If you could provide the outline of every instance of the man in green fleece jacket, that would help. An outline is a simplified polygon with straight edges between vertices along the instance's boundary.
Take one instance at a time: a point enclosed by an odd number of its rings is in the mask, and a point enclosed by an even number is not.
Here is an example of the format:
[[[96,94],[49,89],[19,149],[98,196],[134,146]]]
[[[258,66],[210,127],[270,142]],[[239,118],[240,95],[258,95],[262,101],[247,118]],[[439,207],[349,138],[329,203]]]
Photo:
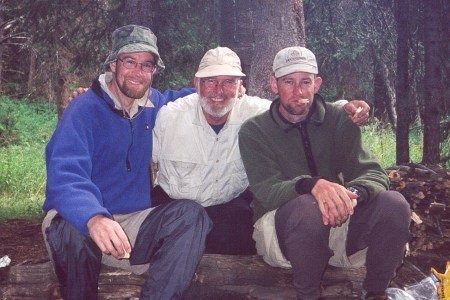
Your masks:
[[[403,196],[397,192],[388,191],[389,181],[384,171],[377,161],[362,144],[360,128],[351,123],[345,113],[334,104],[327,103],[317,94],[323,81],[318,75],[317,63],[313,52],[303,47],[290,47],[282,50],[276,55],[273,65],[273,75],[270,82],[272,90],[279,95],[268,111],[245,122],[239,133],[239,146],[254,197],[255,225],[254,237],[258,252],[270,265],[282,267],[293,267],[293,283],[299,299],[318,299],[320,295],[320,285],[323,273],[328,263],[337,266],[356,266],[358,257],[366,262],[367,273],[363,286],[365,299],[387,299],[385,291],[403,259],[404,249],[409,237],[410,208]]]

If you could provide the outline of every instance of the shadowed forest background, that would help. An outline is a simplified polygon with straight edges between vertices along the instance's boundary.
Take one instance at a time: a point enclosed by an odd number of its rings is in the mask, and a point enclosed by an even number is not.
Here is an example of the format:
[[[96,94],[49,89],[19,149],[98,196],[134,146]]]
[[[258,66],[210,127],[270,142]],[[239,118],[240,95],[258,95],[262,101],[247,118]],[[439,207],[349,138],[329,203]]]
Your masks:
[[[247,93],[273,99],[267,84],[274,55],[282,48],[294,45],[304,45],[315,53],[318,60],[320,76],[325,80],[320,93],[329,101],[340,99],[364,99],[371,104],[371,123],[374,131],[389,131],[395,135],[394,164],[417,163],[450,165],[450,92],[448,88],[450,64],[450,3],[445,0],[325,0],[321,1],[299,0],[126,0],[0,0],[0,168],[0,183],[2,198],[8,189],[21,190],[13,182],[29,177],[34,186],[27,194],[41,198],[44,186],[36,186],[33,174],[28,166],[18,175],[12,157],[22,163],[34,159],[44,174],[43,148],[67,102],[69,95],[78,86],[86,87],[102,71],[102,65],[110,48],[110,36],[113,29],[126,24],[137,24],[150,27],[157,36],[160,53],[167,69],[158,75],[153,85],[160,90],[190,86],[199,62],[205,51],[218,45],[231,47],[242,59]],[[38,127],[49,133],[41,135],[28,129]],[[419,157],[410,157],[417,146],[421,152]],[[18,121],[29,114],[27,124],[23,125]],[[27,153],[39,151],[39,155],[31,157]],[[382,137],[375,143],[384,144]],[[38,185],[46,183],[43,177]]]

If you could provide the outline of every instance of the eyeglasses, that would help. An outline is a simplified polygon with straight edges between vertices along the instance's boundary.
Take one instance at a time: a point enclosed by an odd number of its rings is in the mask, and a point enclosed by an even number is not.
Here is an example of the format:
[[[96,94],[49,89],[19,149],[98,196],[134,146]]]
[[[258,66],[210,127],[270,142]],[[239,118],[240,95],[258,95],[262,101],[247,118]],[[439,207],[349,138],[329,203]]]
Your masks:
[[[203,83],[207,88],[211,89],[217,87],[218,85],[222,86],[222,88],[226,89],[230,89],[235,88],[238,82],[238,79],[226,79],[222,81],[220,81],[215,78],[203,78],[205,79],[201,79],[201,83]]]
[[[126,69],[137,69],[135,68],[139,65],[141,65],[142,71],[146,73],[150,73],[154,71],[156,68],[156,64],[151,62],[139,63],[131,59],[125,59],[117,58],[117,60],[121,61],[123,65]]]

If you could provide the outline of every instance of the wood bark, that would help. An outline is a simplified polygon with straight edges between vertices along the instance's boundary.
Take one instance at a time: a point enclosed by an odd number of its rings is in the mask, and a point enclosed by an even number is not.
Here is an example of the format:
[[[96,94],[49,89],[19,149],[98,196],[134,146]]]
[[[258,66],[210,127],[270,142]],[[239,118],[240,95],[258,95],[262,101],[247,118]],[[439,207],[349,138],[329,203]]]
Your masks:
[[[386,169],[390,179],[390,189],[398,191],[406,198],[415,214],[417,215],[421,222],[413,221],[410,229],[412,234],[411,247],[411,251],[413,255],[420,251],[424,251],[439,247],[450,242],[450,171],[438,165],[431,166],[427,166],[419,164],[403,164]]]
[[[396,134],[396,160],[397,164],[407,163],[410,161],[409,150],[409,126],[411,121],[410,115],[411,115],[410,111],[413,106],[410,100],[409,93],[409,70],[408,66],[409,54],[409,0],[398,0],[396,3],[396,7],[395,16],[397,28],[397,73],[396,96],[397,119]]]
[[[396,97],[395,93],[390,82],[388,74],[388,69],[375,49],[377,48],[373,44],[372,49],[372,57],[374,68],[374,94],[377,95],[375,102],[374,112],[374,116],[381,120],[386,116],[393,129],[395,130],[397,125],[397,113],[395,109]]]
[[[61,117],[64,111],[70,101],[69,97],[70,93],[70,83],[73,76],[72,72],[70,72],[71,62],[74,54],[63,48],[60,48],[56,54],[57,59],[56,64],[56,85],[54,89],[55,91],[56,100],[57,104],[58,118],[62,118]]]
[[[272,98],[272,92],[269,85],[268,74],[272,74],[272,66],[273,60],[277,52],[283,48],[291,46],[305,46],[305,34],[303,8],[302,1],[294,0],[285,0],[283,1],[259,1],[260,5],[255,5],[254,10],[254,26],[255,52],[253,53],[251,75],[249,82],[249,90],[255,92],[260,96],[264,98]]]
[[[3,46],[4,45],[0,44],[0,94],[2,91],[2,85],[3,77],[2,79],[3,69],[3,61],[4,63],[3,56]],[[1,40],[1,35],[0,38]]]
[[[30,48],[29,57],[30,59],[29,64],[29,68],[27,84],[28,92],[31,93],[33,89],[33,80],[35,76],[36,72],[37,53],[31,49]]]
[[[268,78],[272,71],[272,64],[276,53],[283,48],[291,46],[305,45],[305,34],[303,8],[303,4],[301,0],[270,1],[266,0],[238,0],[234,1],[222,0],[221,5],[222,14],[221,21],[221,44],[232,48],[240,57],[247,77],[246,82],[248,93],[270,99],[274,97],[270,89]]]
[[[440,14],[442,7],[440,0],[428,1],[424,6],[424,18],[425,22],[424,27],[425,70],[424,83],[425,94],[424,103],[424,113],[423,117],[424,123],[424,134],[423,163],[436,164],[440,162],[440,126],[441,116],[440,112],[443,108],[443,97],[444,93],[441,84],[442,73],[440,60],[439,59],[440,41],[443,41],[440,36]]]
[[[236,300],[243,299],[296,299],[296,293],[291,283],[292,275],[290,270],[270,267],[257,256],[204,255],[190,286],[183,299],[187,300],[212,299],[231,299]],[[27,263],[0,270],[0,299],[60,299],[58,283],[49,262]],[[328,299],[360,299],[363,279],[365,274],[365,268],[340,268],[328,267],[324,275],[322,286],[322,296]],[[104,267],[99,278],[99,299],[128,299],[139,296],[140,288],[145,280],[145,276],[137,276],[126,271]],[[421,280],[426,276],[413,266],[405,264],[399,271],[393,282],[393,286],[401,287]]]
[[[244,73],[247,75],[244,79],[244,85],[248,88],[249,78],[251,74],[251,62],[255,46],[253,34],[253,17],[252,0],[238,0],[234,1],[224,0],[220,0],[221,24],[219,36],[220,36],[220,45],[228,47],[237,53],[241,60],[241,65]]]
[[[127,24],[132,24],[144,26],[156,30],[151,26],[153,25],[152,18],[152,13],[153,1],[147,0],[128,0],[124,2],[124,9],[126,16],[127,20]]]
[[[3,65],[5,60],[3,59],[4,45],[4,41],[3,43],[4,37],[4,32],[2,27],[0,27],[0,92],[2,92],[2,88],[3,76],[2,77],[3,71]],[[4,21],[1,13],[0,14],[0,24],[3,24]],[[0,5],[4,5],[3,2],[5,1],[0,1]],[[1,12],[1,9],[0,11]]]

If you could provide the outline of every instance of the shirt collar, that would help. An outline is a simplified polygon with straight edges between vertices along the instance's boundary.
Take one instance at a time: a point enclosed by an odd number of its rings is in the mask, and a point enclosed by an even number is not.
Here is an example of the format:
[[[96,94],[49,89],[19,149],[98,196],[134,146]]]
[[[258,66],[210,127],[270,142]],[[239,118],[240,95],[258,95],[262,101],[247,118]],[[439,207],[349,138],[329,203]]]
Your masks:
[[[107,84],[112,80],[112,72],[107,72],[100,75],[99,80],[101,87],[108,95],[112,99],[114,103],[114,108],[118,110],[123,110],[122,106],[120,102],[114,94],[112,93]],[[130,118],[133,118],[137,113],[139,107],[148,107],[153,108],[154,106],[150,98],[151,93],[151,89],[149,89],[142,98],[134,100],[129,113]]]

